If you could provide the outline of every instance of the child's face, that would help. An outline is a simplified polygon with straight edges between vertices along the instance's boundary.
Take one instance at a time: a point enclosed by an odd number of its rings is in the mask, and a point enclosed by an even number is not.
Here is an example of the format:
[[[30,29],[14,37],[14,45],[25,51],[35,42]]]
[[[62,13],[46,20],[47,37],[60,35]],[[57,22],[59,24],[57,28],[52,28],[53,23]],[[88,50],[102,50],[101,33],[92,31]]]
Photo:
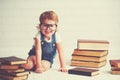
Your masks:
[[[57,28],[56,22],[52,20],[45,20],[44,23],[43,22],[40,26],[41,31],[45,37],[50,38],[55,32]]]

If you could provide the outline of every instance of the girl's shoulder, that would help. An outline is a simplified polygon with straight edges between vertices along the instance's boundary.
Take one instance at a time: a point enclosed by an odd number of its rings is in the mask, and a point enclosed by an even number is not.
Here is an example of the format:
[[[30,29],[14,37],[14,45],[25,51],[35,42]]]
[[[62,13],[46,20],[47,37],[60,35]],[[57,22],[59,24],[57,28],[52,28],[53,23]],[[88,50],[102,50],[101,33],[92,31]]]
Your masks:
[[[38,38],[36,39],[41,40],[41,35],[40,31],[38,31],[35,36],[35,38]]]
[[[55,34],[56,39],[56,43],[58,43],[62,41],[60,34],[57,32]]]

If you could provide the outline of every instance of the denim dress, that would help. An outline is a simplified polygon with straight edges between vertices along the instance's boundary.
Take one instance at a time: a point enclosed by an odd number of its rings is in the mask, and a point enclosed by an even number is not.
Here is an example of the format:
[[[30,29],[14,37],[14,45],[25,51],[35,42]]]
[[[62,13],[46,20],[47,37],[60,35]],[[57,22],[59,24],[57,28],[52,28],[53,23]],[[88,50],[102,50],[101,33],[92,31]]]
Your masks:
[[[53,64],[53,60],[56,54],[56,43],[55,32],[52,36],[51,42],[50,42],[45,41],[44,37],[45,38],[43,34],[41,32],[41,43],[42,55],[41,59],[43,60],[47,60],[48,61],[52,64]],[[35,47],[34,44],[31,50],[30,50],[28,54],[30,55],[28,56],[35,55]]]

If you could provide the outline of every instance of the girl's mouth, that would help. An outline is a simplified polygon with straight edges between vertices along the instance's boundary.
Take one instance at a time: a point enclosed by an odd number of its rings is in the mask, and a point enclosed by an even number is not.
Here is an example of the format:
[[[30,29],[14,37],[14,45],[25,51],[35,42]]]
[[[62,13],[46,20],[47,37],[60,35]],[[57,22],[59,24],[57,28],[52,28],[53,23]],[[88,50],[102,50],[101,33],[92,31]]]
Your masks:
[[[48,34],[52,33],[52,31],[45,31],[46,34]]]

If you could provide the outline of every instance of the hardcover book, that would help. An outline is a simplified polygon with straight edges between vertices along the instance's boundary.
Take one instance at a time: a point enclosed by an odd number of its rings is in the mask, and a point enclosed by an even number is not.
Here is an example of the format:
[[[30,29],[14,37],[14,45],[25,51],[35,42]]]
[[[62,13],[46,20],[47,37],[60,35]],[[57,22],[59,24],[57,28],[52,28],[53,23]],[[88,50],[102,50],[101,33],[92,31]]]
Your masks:
[[[74,49],[73,54],[77,55],[90,56],[100,57],[104,56],[108,54],[108,50],[86,50]]]
[[[30,72],[26,71],[20,72],[13,72],[9,73],[1,71],[0,70],[0,74],[2,74],[12,76],[20,76],[29,75]]]
[[[73,60],[71,62],[71,66],[75,66],[84,67],[97,68],[99,68],[106,65],[106,61],[98,62],[85,61]]]
[[[109,42],[105,40],[91,40],[83,39],[79,39],[77,42],[77,49],[90,50],[108,50],[109,48]]]
[[[0,69],[0,71],[7,73],[18,72],[22,72],[26,70],[24,69],[21,68],[17,69]]]
[[[99,57],[88,56],[84,56],[76,55],[73,54],[72,56],[72,60],[76,60],[89,61],[97,62],[101,62],[106,60],[107,56]]]
[[[74,69],[70,69],[69,68],[68,73],[71,74],[83,75],[88,76],[94,76],[99,74],[99,70],[92,69],[82,68],[72,68]]]
[[[11,80],[26,80],[28,77],[28,75],[20,76],[14,76],[16,77],[8,75],[0,74],[0,79]]]
[[[120,60],[119,59],[117,60],[111,60],[109,61],[111,66],[117,67],[120,68]]]
[[[111,70],[116,70],[120,71],[120,68],[116,67],[111,67]]]
[[[10,56],[8,57],[4,57],[0,58],[1,63],[4,64],[14,65],[23,64],[27,63],[28,62],[24,59],[14,56]]]
[[[120,75],[120,71],[116,70],[112,70],[111,73],[115,75]]]
[[[19,66],[17,65],[12,65],[0,64],[0,69],[19,69]]]

